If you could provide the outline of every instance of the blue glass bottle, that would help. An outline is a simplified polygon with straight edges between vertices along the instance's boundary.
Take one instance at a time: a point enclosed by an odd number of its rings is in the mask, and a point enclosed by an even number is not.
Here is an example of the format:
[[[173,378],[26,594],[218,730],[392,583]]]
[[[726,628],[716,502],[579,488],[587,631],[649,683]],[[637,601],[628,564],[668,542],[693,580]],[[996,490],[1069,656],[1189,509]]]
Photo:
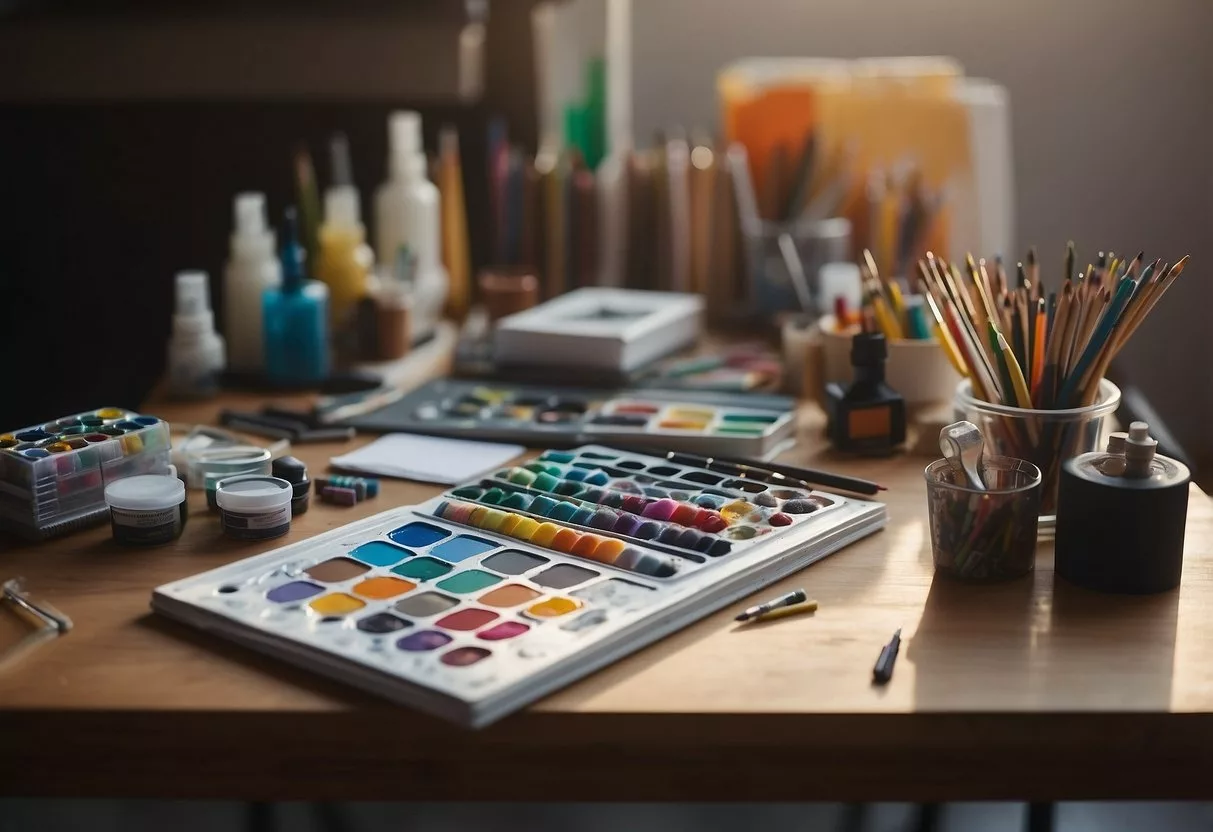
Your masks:
[[[320,383],[328,377],[330,368],[328,333],[328,287],[319,281],[307,279],[305,269],[305,251],[300,243],[296,210],[292,207],[285,211],[281,250],[282,280],[280,287],[267,289],[263,296],[263,323],[266,375],[272,383],[294,385]]]

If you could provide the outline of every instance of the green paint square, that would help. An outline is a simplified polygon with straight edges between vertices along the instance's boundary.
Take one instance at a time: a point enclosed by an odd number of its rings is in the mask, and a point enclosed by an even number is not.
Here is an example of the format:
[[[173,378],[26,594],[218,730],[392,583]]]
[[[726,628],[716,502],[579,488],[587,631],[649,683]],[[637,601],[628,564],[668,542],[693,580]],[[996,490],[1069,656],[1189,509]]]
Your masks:
[[[470,569],[459,573],[438,583],[438,587],[446,591],[454,593],[468,593],[478,591],[499,582],[501,578],[485,571],[474,569]]]
[[[435,558],[427,557],[420,557],[411,559],[391,570],[393,572],[402,576],[420,581],[428,581],[443,576],[452,569],[451,565]]]

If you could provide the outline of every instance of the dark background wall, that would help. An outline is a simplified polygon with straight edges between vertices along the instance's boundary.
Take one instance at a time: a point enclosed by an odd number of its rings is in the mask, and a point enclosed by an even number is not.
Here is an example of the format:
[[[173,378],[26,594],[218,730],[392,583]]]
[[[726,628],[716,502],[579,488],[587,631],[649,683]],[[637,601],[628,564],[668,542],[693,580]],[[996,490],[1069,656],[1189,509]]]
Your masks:
[[[486,251],[486,127],[491,115],[506,117],[512,139],[535,146],[533,65],[530,44],[530,0],[519,0],[487,21],[463,0],[235,2],[0,2],[0,355],[0,430],[106,404],[138,406],[164,369],[175,272],[198,267],[211,273],[213,308],[222,316],[222,275],[232,223],[232,197],[240,190],[264,191],[275,226],[293,195],[292,156],[302,142],[311,150],[321,186],[328,181],[328,140],[337,129],[348,135],[368,229],[375,190],[385,175],[388,112],[410,107],[422,111],[427,148],[436,149],[436,133],[445,122],[459,127],[474,262],[483,262]]]

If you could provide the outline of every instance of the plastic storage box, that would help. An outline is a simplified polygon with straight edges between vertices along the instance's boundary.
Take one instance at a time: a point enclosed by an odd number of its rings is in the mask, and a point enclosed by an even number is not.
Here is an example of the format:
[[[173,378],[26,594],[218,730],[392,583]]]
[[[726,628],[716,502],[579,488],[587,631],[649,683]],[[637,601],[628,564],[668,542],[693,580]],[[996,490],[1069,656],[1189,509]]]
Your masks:
[[[120,408],[105,407],[0,434],[0,527],[27,539],[38,540],[52,537],[104,521],[109,514],[103,494],[106,482],[127,476],[167,470],[170,448],[169,423]]]

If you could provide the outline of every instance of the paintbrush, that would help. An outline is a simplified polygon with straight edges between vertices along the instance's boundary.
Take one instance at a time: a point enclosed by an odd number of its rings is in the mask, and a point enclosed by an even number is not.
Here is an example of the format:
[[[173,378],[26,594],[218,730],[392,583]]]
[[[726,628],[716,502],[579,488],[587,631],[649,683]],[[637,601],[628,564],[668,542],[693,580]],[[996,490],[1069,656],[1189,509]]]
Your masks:
[[[616,449],[640,455],[661,457],[672,463],[703,468],[767,484],[802,488],[812,490],[820,488],[848,492],[870,496],[887,489],[883,485],[863,479],[808,468],[730,457],[711,457],[672,451],[663,453],[652,449],[627,447],[614,445]]]

